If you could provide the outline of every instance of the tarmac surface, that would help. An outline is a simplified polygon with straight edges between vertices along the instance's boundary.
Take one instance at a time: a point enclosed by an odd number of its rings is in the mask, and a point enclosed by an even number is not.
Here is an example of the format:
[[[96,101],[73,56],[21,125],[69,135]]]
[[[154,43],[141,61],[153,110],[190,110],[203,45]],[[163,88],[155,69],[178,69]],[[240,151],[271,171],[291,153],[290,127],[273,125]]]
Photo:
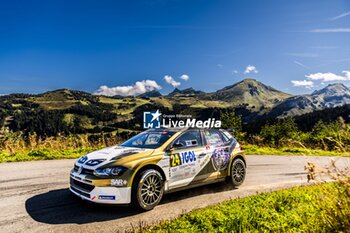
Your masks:
[[[123,232],[128,231],[164,220],[174,218],[186,212],[229,200],[259,193],[282,189],[294,186],[299,186],[307,184],[306,172],[303,167],[310,161],[321,167],[329,163],[333,157],[293,156],[273,156],[247,155],[247,162],[248,166],[246,180],[242,186],[235,188],[223,182],[195,188],[165,195],[162,201],[154,210],[146,212],[140,212],[128,206],[114,206],[98,205],[82,201],[71,194],[69,190],[69,174],[75,160],[62,160],[4,163],[0,164],[0,232]],[[350,158],[342,157],[334,157],[339,168],[350,166]]]

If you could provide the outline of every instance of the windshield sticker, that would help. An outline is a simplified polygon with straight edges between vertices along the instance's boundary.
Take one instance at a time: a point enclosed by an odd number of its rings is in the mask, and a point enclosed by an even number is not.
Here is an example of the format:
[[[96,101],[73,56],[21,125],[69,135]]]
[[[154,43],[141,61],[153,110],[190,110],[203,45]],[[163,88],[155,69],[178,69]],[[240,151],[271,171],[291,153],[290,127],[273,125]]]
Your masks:
[[[170,166],[173,167],[179,166],[181,165],[190,163],[196,161],[196,159],[197,159],[194,151],[184,151],[186,152],[175,153],[177,154],[172,154],[170,157]]]

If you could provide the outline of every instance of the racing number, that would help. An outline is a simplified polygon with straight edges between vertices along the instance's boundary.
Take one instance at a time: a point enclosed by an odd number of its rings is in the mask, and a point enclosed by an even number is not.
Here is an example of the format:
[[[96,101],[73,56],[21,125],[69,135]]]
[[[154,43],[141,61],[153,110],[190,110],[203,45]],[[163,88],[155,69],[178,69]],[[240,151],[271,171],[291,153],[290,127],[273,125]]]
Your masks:
[[[170,159],[170,166],[173,167],[181,165],[181,159],[179,154],[178,153],[176,154],[171,154]]]

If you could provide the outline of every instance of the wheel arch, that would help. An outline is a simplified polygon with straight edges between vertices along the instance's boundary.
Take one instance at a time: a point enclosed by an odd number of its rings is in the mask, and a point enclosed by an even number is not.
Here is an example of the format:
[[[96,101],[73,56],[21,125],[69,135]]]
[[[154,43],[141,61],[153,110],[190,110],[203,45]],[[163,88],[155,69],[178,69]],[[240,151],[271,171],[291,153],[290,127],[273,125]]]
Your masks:
[[[144,171],[149,169],[153,169],[159,172],[161,175],[165,183],[166,179],[166,176],[163,170],[164,169],[160,169],[162,168],[154,164],[146,164],[148,165],[141,166],[136,170],[132,178],[131,183],[131,187],[132,187],[137,176],[141,174]]]
[[[228,176],[232,175],[231,174],[231,167],[233,163],[236,159],[241,159],[244,163],[245,167],[247,167],[246,161],[244,155],[242,154],[238,154],[234,156],[231,161],[228,168]]]

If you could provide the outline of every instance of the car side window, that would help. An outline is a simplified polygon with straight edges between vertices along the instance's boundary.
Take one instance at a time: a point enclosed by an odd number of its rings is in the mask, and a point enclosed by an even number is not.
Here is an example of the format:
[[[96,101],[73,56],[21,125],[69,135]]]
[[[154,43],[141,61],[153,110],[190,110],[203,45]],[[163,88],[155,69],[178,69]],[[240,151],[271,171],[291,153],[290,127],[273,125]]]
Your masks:
[[[208,145],[213,146],[219,146],[224,144],[224,142],[223,138],[221,134],[218,130],[212,129],[208,129],[210,130],[205,130],[204,134]]]
[[[175,149],[182,149],[186,148],[202,146],[202,140],[201,135],[199,130],[189,130],[191,131],[184,132],[180,137],[175,140],[173,144],[178,144],[177,148]]]

